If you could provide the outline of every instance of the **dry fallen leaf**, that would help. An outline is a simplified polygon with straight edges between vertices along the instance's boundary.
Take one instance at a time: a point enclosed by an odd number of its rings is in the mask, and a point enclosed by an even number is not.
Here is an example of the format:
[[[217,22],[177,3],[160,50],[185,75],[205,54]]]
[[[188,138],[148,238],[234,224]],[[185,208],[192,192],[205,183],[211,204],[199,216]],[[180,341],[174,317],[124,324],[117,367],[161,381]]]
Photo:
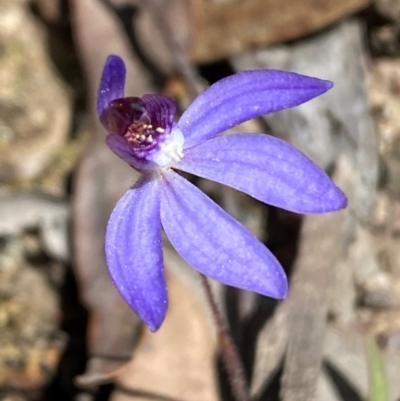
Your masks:
[[[204,306],[198,296],[174,275],[170,274],[167,278],[169,295],[169,308],[166,319],[158,333],[150,333],[147,329],[138,345],[133,359],[121,374],[117,381],[117,389],[110,401],[131,401],[146,398],[155,399],[159,398],[190,401],[218,401],[214,363],[216,348],[216,339],[209,320],[204,313]]]
[[[199,62],[208,62],[236,54],[243,51],[255,49],[275,43],[296,39],[319,30],[361,9],[369,4],[371,0],[261,0],[227,1],[192,0],[198,28],[192,48],[192,59]]]

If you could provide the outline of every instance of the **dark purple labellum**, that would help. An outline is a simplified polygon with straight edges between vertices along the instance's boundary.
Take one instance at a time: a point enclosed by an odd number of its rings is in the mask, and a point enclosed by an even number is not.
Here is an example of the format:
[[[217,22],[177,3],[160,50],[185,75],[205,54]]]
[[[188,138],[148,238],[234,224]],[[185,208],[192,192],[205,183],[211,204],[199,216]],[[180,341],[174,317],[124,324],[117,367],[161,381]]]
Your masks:
[[[114,99],[103,112],[100,118],[103,124],[109,132],[123,136],[125,135],[132,124],[138,121],[145,125],[150,125],[150,120],[146,110],[146,107],[144,103],[140,98],[134,97],[126,97],[128,98]]]

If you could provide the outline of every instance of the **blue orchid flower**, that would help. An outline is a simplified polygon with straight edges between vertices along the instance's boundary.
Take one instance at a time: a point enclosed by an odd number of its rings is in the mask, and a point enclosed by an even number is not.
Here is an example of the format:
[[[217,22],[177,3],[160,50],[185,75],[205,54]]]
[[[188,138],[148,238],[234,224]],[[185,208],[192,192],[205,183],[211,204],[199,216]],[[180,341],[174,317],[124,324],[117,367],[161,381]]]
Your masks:
[[[124,299],[149,327],[154,332],[160,327],[166,315],[168,300],[164,270],[162,247],[162,227],[177,251],[192,267],[209,277],[225,284],[279,299],[287,295],[288,285],[285,273],[273,254],[251,233],[196,187],[176,172],[180,170],[224,184],[244,192],[261,201],[291,211],[301,213],[324,213],[344,208],[347,203],[346,196],[331,180],[328,175],[298,150],[284,141],[262,133],[249,134],[241,133],[222,136],[217,135],[238,124],[261,115],[296,106],[324,93],[332,87],[331,82],[280,70],[264,70],[244,71],[221,80],[199,95],[175,123],[176,101],[162,95],[151,94],[141,97],[124,97],[125,65],[119,56],[109,56],[106,62],[101,80],[97,108],[101,122],[109,133],[106,141],[111,150],[136,170],[142,173],[141,179],[119,200],[108,222],[105,249],[107,262],[112,279]]]

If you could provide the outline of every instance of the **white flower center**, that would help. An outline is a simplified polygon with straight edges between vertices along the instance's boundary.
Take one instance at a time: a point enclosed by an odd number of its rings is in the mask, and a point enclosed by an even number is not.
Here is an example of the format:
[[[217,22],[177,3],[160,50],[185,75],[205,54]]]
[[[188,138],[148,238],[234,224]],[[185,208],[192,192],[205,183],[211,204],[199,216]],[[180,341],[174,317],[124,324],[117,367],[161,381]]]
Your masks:
[[[182,159],[183,155],[183,151],[184,137],[182,132],[176,125],[167,136],[164,141],[159,144],[158,148],[153,151],[146,159],[151,162],[162,168],[167,167],[177,162]]]

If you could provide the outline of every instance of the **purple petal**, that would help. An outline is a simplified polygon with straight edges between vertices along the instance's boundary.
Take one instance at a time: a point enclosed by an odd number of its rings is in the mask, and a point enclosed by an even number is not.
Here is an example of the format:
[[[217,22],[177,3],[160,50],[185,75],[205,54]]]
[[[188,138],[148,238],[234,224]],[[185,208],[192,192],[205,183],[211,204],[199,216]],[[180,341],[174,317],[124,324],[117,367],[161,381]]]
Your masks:
[[[160,215],[160,196],[157,181],[145,181],[141,186],[129,190],[119,201],[113,211],[108,223],[105,248],[108,267],[115,285],[125,300],[148,326],[152,331],[156,331],[164,320],[167,308],[167,295],[163,264]]]
[[[119,157],[131,166],[135,166],[137,159],[132,152],[132,147],[125,138],[119,135],[115,134],[109,134],[106,138],[106,142],[110,149]]]
[[[276,259],[267,248],[263,245],[246,229],[211,200],[196,187],[177,174],[172,171],[164,174],[167,185],[163,186],[161,197],[161,216],[162,224],[173,246],[186,261],[196,269],[204,274],[225,284],[252,291],[275,298],[284,298],[287,293],[287,281],[284,271]]]
[[[331,82],[284,71],[274,70],[255,70],[241,72],[221,80],[216,83],[200,95],[196,99],[183,114],[178,123],[185,136],[185,148],[189,148],[210,138],[238,124],[261,115],[296,106],[322,94],[332,87]]]
[[[98,95],[97,106],[97,110],[99,117],[104,110],[108,106],[111,101],[115,99],[124,97],[124,93],[125,77],[126,73],[125,66],[123,60],[118,56],[112,55],[107,58],[103,71],[102,75]]]
[[[344,208],[347,204],[346,196],[332,181],[327,174],[297,149],[286,142],[265,134],[235,134],[216,138],[195,147],[185,150],[184,158],[174,167],[230,186],[244,192],[261,201],[284,209],[300,213],[323,213]]]
[[[176,113],[177,107],[175,100],[163,95],[153,94],[143,95],[142,99],[146,106],[149,117],[154,129],[159,128],[168,128],[172,126],[173,120]]]

